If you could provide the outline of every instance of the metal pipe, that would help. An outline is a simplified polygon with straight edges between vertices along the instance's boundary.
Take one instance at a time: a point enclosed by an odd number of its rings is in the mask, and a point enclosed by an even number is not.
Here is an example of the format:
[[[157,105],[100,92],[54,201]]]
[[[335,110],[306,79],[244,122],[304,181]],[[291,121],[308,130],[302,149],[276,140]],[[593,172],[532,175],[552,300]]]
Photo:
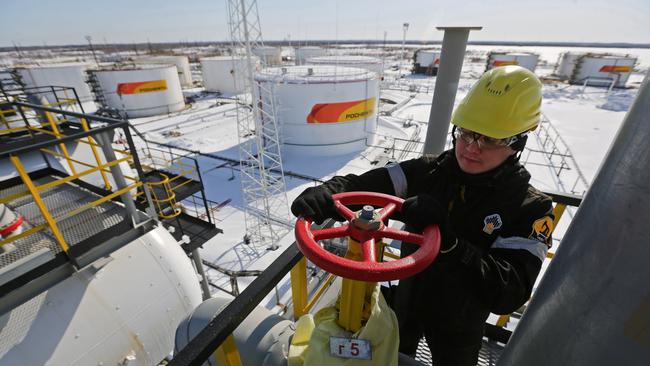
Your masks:
[[[203,294],[203,299],[204,301],[210,298],[211,294],[209,286],[207,277],[205,273],[200,255],[197,248],[191,252],[191,256],[198,274],[201,276],[201,286]]]
[[[650,137],[650,84],[647,76],[614,141],[591,187],[587,193],[556,254],[500,359],[499,365],[646,365],[650,359],[650,281],[650,244],[650,232],[647,227],[650,220],[650,156],[648,148]]]
[[[423,150],[423,154],[438,154],[444,151],[446,141],[449,128],[449,124],[453,108],[457,90],[469,33],[472,30],[481,30],[483,27],[437,27],[437,29],[444,31],[439,69],[437,74],[434,92],[429,119],[426,138]]]
[[[112,148],[112,142],[106,133],[98,133],[96,136],[100,143],[107,162],[118,160]],[[141,221],[139,220],[136,207],[129,191],[128,191],[120,195],[121,200],[125,207],[127,212],[131,217],[135,226]],[[128,186],[122,171],[119,165],[112,165],[110,168],[113,178],[117,186],[117,190],[120,190]],[[142,186],[145,190],[146,183]]]

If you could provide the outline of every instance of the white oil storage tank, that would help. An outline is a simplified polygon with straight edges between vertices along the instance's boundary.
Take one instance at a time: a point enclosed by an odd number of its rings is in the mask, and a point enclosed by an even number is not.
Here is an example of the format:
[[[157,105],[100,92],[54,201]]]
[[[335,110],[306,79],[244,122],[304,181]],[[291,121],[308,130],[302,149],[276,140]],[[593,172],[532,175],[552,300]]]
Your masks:
[[[575,65],[579,58],[583,56],[585,53],[565,52],[560,54],[554,73],[562,80],[566,80],[570,79],[573,72],[575,68]]]
[[[505,52],[493,51],[488,54],[486,66],[486,71],[487,71],[495,67],[511,65],[518,65],[534,72],[540,56],[534,53],[516,52]]]
[[[345,154],[365,149],[372,141],[377,124],[377,110],[379,98],[379,77],[377,73],[358,68],[350,68],[327,65],[311,66],[310,65],[272,68],[264,69],[256,74],[255,79],[259,89],[263,88],[270,91],[274,99],[277,121],[283,154],[289,157],[293,155],[328,156]],[[270,105],[269,101],[264,101],[263,106]]]
[[[240,93],[243,91],[245,75],[240,74],[237,70],[245,70],[246,59],[243,57],[219,56],[207,57],[200,59],[203,83],[206,91],[234,94]],[[255,67],[257,67],[257,57],[255,60]]]
[[[557,72],[560,77],[566,79],[572,84],[584,84],[592,86],[625,87],[627,81],[633,70],[636,63],[636,58],[631,56],[625,55],[601,54],[587,53],[585,54],[566,54],[561,57],[560,64],[558,65]]]
[[[422,49],[415,52],[413,73],[420,74],[436,75],[440,61],[440,50]]]
[[[18,81],[27,88],[36,88],[40,91],[45,90],[42,88],[52,86],[65,88],[60,88],[52,93],[39,93],[38,96],[46,99],[48,104],[53,104],[64,99],[70,99],[75,98],[74,92],[66,88],[73,88],[83,106],[85,112],[93,112],[97,109],[89,86],[86,82],[86,73],[87,65],[82,63],[68,63],[64,64],[57,64],[34,66],[17,67],[14,72],[18,77]]]
[[[179,79],[182,87],[193,87],[189,60],[187,56],[181,55],[155,55],[153,56],[148,56],[135,60],[136,63],[141,64],[172,64],[176,65]]]
[[[295,50],[295,57],[296,65],[301,65],[305,64],[307,59],[314,57],[317,57],[326,55],[326,50],[320,47],[312,46],[308,46],[304,47],[300,47]]]
[[[96,82],[95,95],[108,107],[115,108],[122,111],[130,118],[144,117],[175,112],[183,109],[185,105],[180,83],[175,65],[139,65],[135,68],[125,69],[103,69],[91,71],[92,77]]]
[[[306,64],[315,65],[334,65],[344,67],[351,67],[362,68],[380,74],[383,72],[383,67],[382,60],[374,57],[366,56],[335,55],[333,56],[322,56],[309,58],[306,60]]]
[[[281,49],[276,47],[265,46],[263,47],[257,47],[252,49],[252,53],[259,58],[263,65],[269,66],[278,65],[282,64],[281,53]]]

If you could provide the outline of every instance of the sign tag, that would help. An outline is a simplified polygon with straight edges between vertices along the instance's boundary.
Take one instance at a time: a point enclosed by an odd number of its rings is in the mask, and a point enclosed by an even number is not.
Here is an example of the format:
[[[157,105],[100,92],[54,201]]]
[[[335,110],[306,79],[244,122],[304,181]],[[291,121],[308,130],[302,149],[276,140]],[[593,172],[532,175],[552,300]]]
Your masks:
[[[371,360],[372,358],[371,346],[369,340],[361,339],[334,337],[330,337],[330,354],[337,357],[344,358],[351,358],[356,359]]]

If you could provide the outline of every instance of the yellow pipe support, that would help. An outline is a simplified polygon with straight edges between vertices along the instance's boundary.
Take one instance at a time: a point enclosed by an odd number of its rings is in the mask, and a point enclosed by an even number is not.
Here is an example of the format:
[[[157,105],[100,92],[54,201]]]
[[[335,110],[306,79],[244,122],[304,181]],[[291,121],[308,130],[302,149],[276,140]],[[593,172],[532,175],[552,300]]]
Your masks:
[[[554,219],[553,227],[556,228],[558,223],[564,212],[566,208],[566,205],[564,204],[557,203],[554,208],[553,213],[555,218]]]
[[[214,353],[214,356],[216,360],[218,365],[223,366],[241,366],[242,364],[240,356],[233,336],[229,335],[223,343],[217,349]]]
[[[51,230],[58,244],[63,251],[67,252],[69,248],[54,219],[47,208],[28,174],[17,156],[11,156],[10,158],[12,162],[23,182],[27,187],[40,211]]]
[[[45,111],[44,113],[46,118],[50,125],[57,138],[61,137],[61,135],[57,125],[56,120],[51,112]],[[70,156],[68,152],[67,148],[64,143],[60,143],[59,146],[61,149],[73,174],[77,173],[73,163],[70,160]]]
[[[292,295],[294,311],[294,319],[296,320],[306,313],[307,299],[307,272],[306,274],[307,261],[305,257],[304,257],[299,260],[299,262],[291,269],[290,274]]]
[[[88,136],[87,139],[93,154],[98,166],[102,165],[101,159],[91,136]],[[105,184],[105,190],[111,190],[111,185],[105,172],[103,171],[99,171]],[[89,131],[89,127],[87,122],[85,118],[81,118],[81,124],[84,131]]]
[[[331,274],[330,273],[324,282],[319,288],[317,291],[304,308],[304,313],[308,313],[312,308],[325,291],[330,285],[336,277],[335,275]]]
[[[369,298],[377,283],[360,281],[343,278],[340,298],[339,303],[339,313],[338,324],[345,329],[352,332],[356,332],[362,327],[362,321],[366,320],[369,314],[366,308],[364,310],[364,305],[369,302]],[[350,238],[348,244],[348,251],[345,258],[356,260],[362,260],[362,252],[360,243]]]

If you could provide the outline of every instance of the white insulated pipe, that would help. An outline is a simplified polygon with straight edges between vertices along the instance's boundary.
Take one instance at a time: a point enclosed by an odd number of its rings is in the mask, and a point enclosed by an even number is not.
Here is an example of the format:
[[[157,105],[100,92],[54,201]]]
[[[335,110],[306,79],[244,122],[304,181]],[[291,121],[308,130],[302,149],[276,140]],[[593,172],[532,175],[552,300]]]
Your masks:
[[[423,154],[440,154],[444,149],[457,90],[468,38],[470,30],[481,30],[483,27],[437,27],[438,30],[443,30],[444,34],[439,67],[437,75],[424,148],[423,149]]]

